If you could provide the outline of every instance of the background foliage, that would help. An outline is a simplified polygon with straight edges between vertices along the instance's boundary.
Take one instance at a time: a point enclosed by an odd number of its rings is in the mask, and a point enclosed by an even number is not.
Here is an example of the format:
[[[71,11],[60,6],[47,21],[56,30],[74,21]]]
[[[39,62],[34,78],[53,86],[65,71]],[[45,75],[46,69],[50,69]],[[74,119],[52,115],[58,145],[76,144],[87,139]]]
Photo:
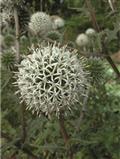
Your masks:
[[[19,104],[19,98],[14,94],[16,90],[12,84],[14,81],[13,75],[16,68],[15,63],[15,56],[14,52],[15,48],[15,33],[14,20],[12,19],[9,28],[2,29],[2,33],[4,36],[3,52],[1,56],[1,100],[2,108],[1,112],[2,124],[1,140],[2,156],[3,159],[29,159],[67,159],[70,148],[73,153],[75,159],[120,159],[120,83],[120,79],[116,77],[116,75],[109,64],[104,57],[95,57],[92,55],[87,58],[88,68],[91,74],[91,87],[88,93],[88,98],[84,105],[86,105],[84,110],[82,104],[77,108],[80,108],[67,116],[64,120],[66,128],[70,138],[68,146],[66,147],[61,136],[58,119],[56,118],[49,120],[44,116],[40,117],[33,115],[29,112],[21,110],[21,104]],[[57,14],[61,16],[65,19],[65,27],[60,31],[63,36],[57,39],[59,41],[65,44],[67,43],[77,48],[74,42],[78,34],[84,32],[88,28],[92,27],[89,11],[84,0],[73,0],[46,0],[42,1],[38,0],[25,0],[23,1],[17,1],[13,4],[17,7],[20,23],[20,52],[22,56],[29,53],[28,48],[31,42],[32,43],[40,42],[42,40],[33,36],[31,37],[28,36],[27,25],[31,14],[40,10],[41,6],[43,10],[51,14]],[[100,40],[99,40],[103,34],[107,35],[107,51],[111,55],[120,49],[120,16],[118,12],[120,9],[120,2],[115,0],[115,13],[112,13],[111,9],[107,1],[102,0],[100,1],[92,0],[92,3],[95,9],[97,21],[102,31],[97,35],[98,39],[98,43],[97,50],[101,49]],[[54,35],[50,38],[56,39]],[[119,69],[120,70],[119,64],[116,64]],[[81,50],[78,47],[80,54]]]

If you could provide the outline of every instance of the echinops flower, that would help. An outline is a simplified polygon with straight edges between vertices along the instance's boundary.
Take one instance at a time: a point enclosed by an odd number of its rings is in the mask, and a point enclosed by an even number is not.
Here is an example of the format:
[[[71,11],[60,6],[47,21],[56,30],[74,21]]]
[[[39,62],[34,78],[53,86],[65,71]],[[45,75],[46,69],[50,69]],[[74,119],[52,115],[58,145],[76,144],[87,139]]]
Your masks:
[[[64,27],[65,23],[63,19],[61,17],[57,16],[51,16],[51,19],[53,23],[52,22],[53,28],[54,29],[58,29]]]
[[[76,39],[76,44],[81,47],[87,46],[89,42],[89,39],[87,35],[83,33],[82,33],[78,35]]]
[[[18,67],[18,71],[15,75],[17,76],[15,76],[17,80],[15,83],[18,87],[20,89],[16,92],[21,94],[21,99],[26,102],[27,108],[28,109],[32,111],[32,113],[37,113],[38,117],[42,113],[43,113],[49,117],[54,113],[58,118],[59,116],[61,111],[72,110],[75,106],[72,105],[79,101],[79,98],[83,96],[85,87],[87,84],[86,76],[86,72],[83,71],[83,67],[82,60],[81,61],[77,59],[76,52],[75,50],[72,51],[67,48],[67,46],[61,46],[58,44],[53,43],[55,44],[49,44],[46,46],[40,45],[36,48],[32,47],[31,52],[32,50],[32,54],[29,55],[22,61]]]
[[[92,28],[88,28],[85,33],[87,34],[85,35],[91,36],[95,35],[96,31]]]
[[[50,17],[50,16],[43,12],[36,12],[38,13],[34,13],[31,17],[29,24],[29,28],[31,32],[35,35],[40,35],[41,36],[46,34],[50,31],[52,30],[52,23]]]

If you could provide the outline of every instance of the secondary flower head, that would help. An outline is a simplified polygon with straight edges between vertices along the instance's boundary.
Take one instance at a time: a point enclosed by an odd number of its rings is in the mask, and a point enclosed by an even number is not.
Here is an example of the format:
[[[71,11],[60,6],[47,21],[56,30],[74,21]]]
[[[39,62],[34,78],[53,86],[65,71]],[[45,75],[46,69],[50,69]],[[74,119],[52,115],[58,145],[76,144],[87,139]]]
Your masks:
[[[62,28],[65,24],[64,20],[60,17],[58,16],[51,16],[51,19],[53,23],[53,29],[57,29]]]
[[[83,33],[82,33],[78,35],[76,39],[76,44],[81,47],[87,46],[89,42],[89,39],[87,35]]]
[[[21,95],[21,99],[26,102],[27,106],[27,109],[32,110],[33,113],[37,113],[40,116],[41,112],[47,115],[47,116],[51,116],[52,113],[55,113],[58,117],[61,111],[69,110],[72,109],[74,103],[75,104],[79,99],[79,95],[83,95],[85,85],[87,84],[85,76],[86,74],[83,70],[83,66],[81,61],[77,59],[75,50],[71,51],[65,46],[62,47],[58,45],[55,44],[51,45],[49,44],[46,46],[41,45],[37,48],[32,47],[32,54],[27,56],[21,63],[18,68],[20,69],[16,75],[17,80],[16,83],[19,88],[18,94],[19,92]]]
[[[50,16],[43,12],[36,12],[38,13],[34,13],[31,17],[29,24],[29,28],[32,33],[36,35],[44,35],[48,32],[52,30],[52,23],[50,17]]]
[[[95,35],[96,31],[92,28],[88,28],[85,33],[87,34],[85,35],[91,36]]]

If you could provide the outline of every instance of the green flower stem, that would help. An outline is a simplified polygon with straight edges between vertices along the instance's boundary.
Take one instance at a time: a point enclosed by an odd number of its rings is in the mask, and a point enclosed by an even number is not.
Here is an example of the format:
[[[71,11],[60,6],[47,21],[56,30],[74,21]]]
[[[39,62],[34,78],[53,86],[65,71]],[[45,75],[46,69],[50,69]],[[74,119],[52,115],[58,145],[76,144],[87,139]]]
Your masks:
[[[65,143],[66,147],[68,147],[70,137],[69,136],[65,127],[64,121],[64,117],[62,113],[61,113],[59,117],[59,120],[60,130]],[[72,153],[71,149],[69,149],[69,159],[73,159],[73,151]]]
[[[16,7],[14,7],[14,16],[15,24],[15,28],[16,34],[15,32],[16,36],[16,41],[15,39],[16,47],[16,62],[20,63],[19,62],[20,58],[20,50],[19,37],[20,37],[19,33],[20,35],[19,30],[20,30],[19,26],[19,22],[18,13]]]
[[[96,19],[96,17],[93,6],[92,5],[91,0],[87,0],[85,1],[88,8],[91,16],[91,20],[94,28],[97,32],[100,32],[100,29]],[[106,52],[108,56],[106,56],[106,59],[109,63],[118,77],[119,79],[120,77],[120,73],[118,69],[109,55],[107,52],[108,52],[104,44],[102,49],[104,54],[106,54]]]
[[[19,42],[20,38],[19,40],[20,35],[20,31],[19,20],[17,9],[18,8],[14,7],[14,13],[15,27],[16,39],[15,44],[16,42],[16,63],[19,63],[20,61],[20,40]],[[22,141],[24,144],[26,137],[26,126],[25,111],[25,107],[23,103],[21,106],[21,117],[22,131]]]

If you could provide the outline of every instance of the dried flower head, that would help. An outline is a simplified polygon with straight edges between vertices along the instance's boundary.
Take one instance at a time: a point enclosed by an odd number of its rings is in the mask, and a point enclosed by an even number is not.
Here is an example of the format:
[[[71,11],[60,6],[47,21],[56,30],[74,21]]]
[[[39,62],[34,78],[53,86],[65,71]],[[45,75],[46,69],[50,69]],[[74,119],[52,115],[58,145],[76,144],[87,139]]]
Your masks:
[[[27,109],[32,110],[32,113],[36,113],[39,115],[42,113],[50,117],[52,113],[55,113],[58,117],[60,112],[60,111],[71,110],[72,108],[71,106],[76,103],[79,99],[79,94],[78,96],[79,92],[81,97],[82,96],[84,91],[85,85],[87,84],[85,76],[87,74],[83,71],[83,67],[82,62],[79,61],[76,56],[76,51],[71,51],[67,49],[67,45],[62,47],[58,45],[54,44],[52,45],[48,44],[47,46],[40,45],[37,49],[33,47],[31,51],[34,53],[32,54],[27,56],[21,63],[18,68],[20,70],[16,73],[16,77],[17,79],[16,84],[19,88],[19,90],[20,91],[16,92],[21,94],[21,99],[26,102],[27,106]]]
[[[51,16],[51,19],[53,23],[53,29],[57,29],[62,28],[65,24],[64,20],[60,17],[58,16]]]
[[[29,24],[29,28],[32,33],[36,35],[40,35],[40,36],[44,35],[48,32],[52,30],[52,23],[50,17],[50,16],[43,12],[36,12],[38,13],[34,13],[31,17]]]
[[[96,31],[92,28],[88,28],[85,33],[87,34],[85,35],[91,36],[95,35]]]
[[[87,46],[89,42],[89,39],[87,35],[83,33],[82,33],[78,35],[76,39],[76,44],[81,47]]]

